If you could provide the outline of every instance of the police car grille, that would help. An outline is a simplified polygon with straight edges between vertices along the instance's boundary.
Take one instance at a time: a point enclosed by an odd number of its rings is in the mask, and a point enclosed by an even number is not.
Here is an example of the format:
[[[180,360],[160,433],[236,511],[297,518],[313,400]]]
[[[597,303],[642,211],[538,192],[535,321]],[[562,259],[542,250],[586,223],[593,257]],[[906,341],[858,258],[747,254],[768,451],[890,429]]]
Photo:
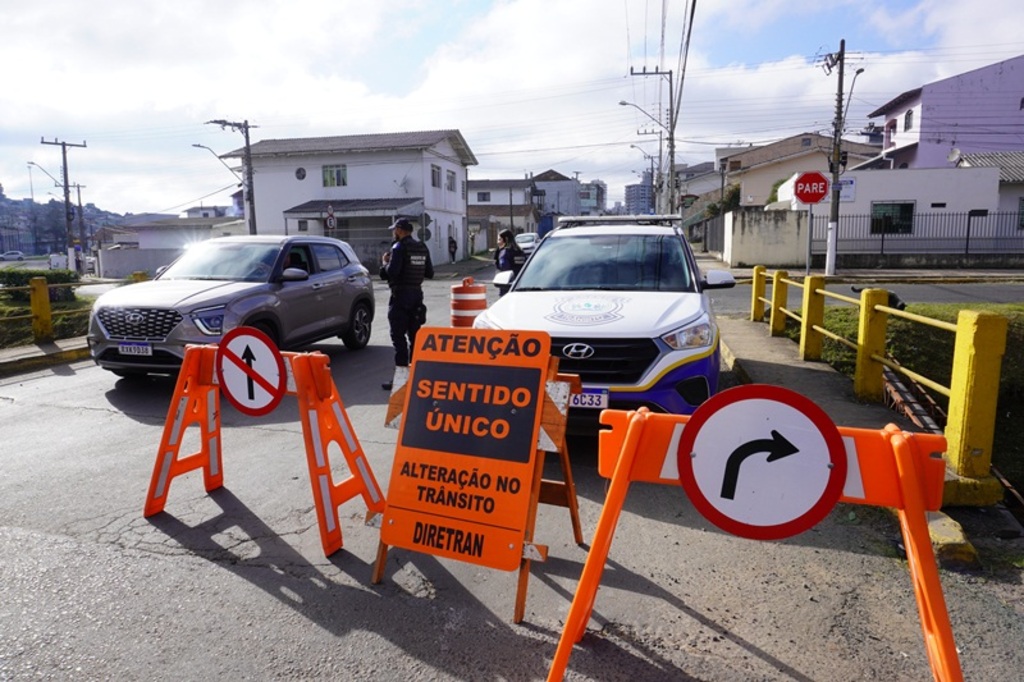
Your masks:
[[[181,314],[175,310],[136,308],[104,308],[98,312],[98,318],[111,339],[162,341],[182,319]]]
[[[633,339],[617,339],[552,338],[552,355],[559,358],[559,372],[579,375],[584,383],[612,384],[636,384],[659,355],[658,346],[650,339],[645,338]],[[595,351],[589,358],[568,358],[563,352],[566,347],[575,344],[585,344]]]

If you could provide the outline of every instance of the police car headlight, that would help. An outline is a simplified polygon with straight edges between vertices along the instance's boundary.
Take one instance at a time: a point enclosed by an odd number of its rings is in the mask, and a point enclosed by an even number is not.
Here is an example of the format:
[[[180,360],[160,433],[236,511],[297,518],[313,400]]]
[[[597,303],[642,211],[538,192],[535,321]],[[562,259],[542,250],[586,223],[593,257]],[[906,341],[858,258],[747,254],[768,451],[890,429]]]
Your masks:
[[[198,310],[191,314],[191,318],[202,333],[212,336],[219,335],[223,333],[225,310],[225,306],[219,306],[210,308]]]
[[[716,328],[709,320],[705,319],[696,324],[681,328],[662,336],[662,340],[674,350],[684,350],[711,347],[716,337]]]

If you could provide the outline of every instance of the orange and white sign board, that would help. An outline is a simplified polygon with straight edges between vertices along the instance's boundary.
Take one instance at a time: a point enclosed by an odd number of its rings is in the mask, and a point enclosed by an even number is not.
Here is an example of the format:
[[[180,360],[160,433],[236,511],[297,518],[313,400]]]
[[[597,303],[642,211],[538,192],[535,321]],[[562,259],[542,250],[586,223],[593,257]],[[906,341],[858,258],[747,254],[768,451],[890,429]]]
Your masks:
[[[546,333],[525,331],[507,332],[470,329],[423,327],[419,332],[407,388],[402,420],[380,536],[384,544],[504,570],[516,570],[522,559],[550,352],[550,338]]]

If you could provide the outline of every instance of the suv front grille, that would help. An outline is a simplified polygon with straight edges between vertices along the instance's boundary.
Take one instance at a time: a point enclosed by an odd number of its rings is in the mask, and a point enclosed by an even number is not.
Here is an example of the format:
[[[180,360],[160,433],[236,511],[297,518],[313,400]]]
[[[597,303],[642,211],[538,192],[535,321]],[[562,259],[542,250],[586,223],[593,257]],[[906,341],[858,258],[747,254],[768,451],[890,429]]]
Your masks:
[[[144,308],[115,308],[102,308],[97,314],[99,320],[111,339],[128,340],[163,341],[167,336],[182,319],[181,314],[175,310]]]
[[[559,371],[568,374],[578,374],[583,383],[614,384],[637,384],[659,355],[659,349],[653,340],[648,338],[624,339],[564,338],[553,338],[551,354],[559,359]],[[589,346],[594,352],[590,357],[582,358],[567,357],[563,352],[566,347],[578,344]]]

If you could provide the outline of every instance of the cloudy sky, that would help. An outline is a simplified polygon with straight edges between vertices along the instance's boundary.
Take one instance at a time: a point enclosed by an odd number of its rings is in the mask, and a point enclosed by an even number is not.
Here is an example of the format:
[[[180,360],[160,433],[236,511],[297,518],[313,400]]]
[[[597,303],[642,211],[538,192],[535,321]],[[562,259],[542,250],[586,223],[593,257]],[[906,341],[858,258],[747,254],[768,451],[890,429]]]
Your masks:
[[[440,129],[460,129],[480,163],[469,171],[475,179],[521,177],[549,169],[607,183],[610,203],[620,199],[658,150],[657,123],[668,104],[665,78],[631,76],[631,70],[673,70],[682,95],[676,129],[677,163],[712,161],[715,147],[768,142],[806,131],[829,132],[835,112],[837,77],[821,64],[846,39],[846,93],[858,68],[847,118],[848,138],[868,122],[866,114],[906,90],[1024,53],[1024,3],[1019,0],[829,0],[699,0],[691,17],[681,0],[87,0],[0,0],[0,182],[7,197],[45,202],[63,194],[43,172],[61,177],[61,148],[41,140],[87,145],[68,149],[69,182],[81,185],[82,201],[117,213],[178,212],[195,205],[226,205],[237,180],[202,144],[221,154],[242,146],[242,135],[204,122],[213,119],[250,122],[252,140]],[[688,52],[683,60],[686,27],[693,19]]]

